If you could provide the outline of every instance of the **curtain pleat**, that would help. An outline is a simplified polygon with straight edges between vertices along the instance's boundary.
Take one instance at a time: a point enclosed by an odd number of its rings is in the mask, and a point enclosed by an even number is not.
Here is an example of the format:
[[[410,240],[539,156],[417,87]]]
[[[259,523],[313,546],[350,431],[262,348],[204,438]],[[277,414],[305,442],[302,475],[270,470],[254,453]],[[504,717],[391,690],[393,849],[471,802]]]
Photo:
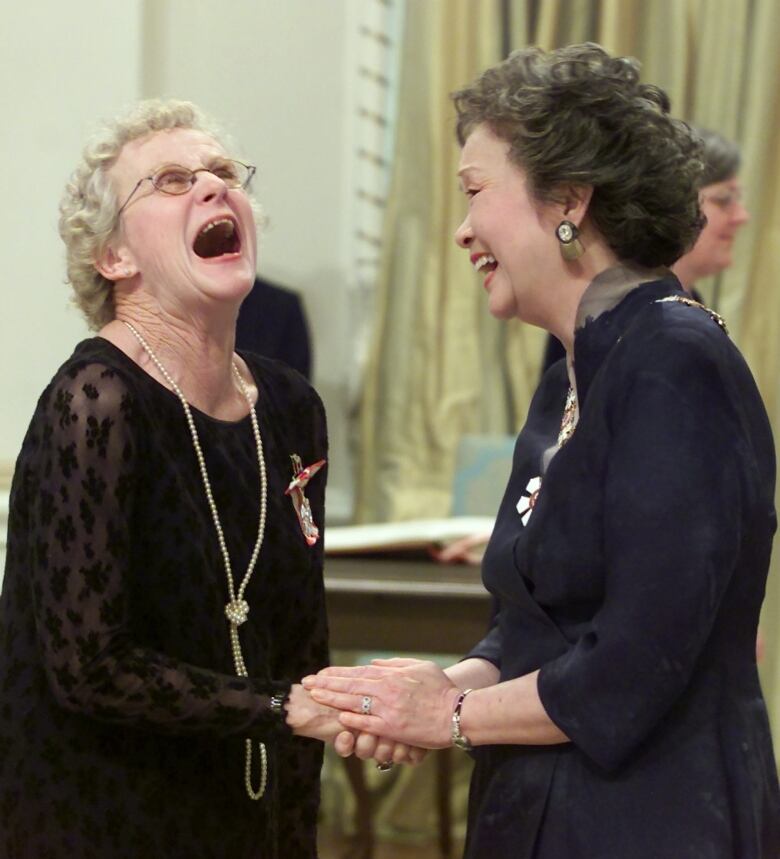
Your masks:
[[[369,521],[448,515],[454,453],[461,434],[482,429],[480,405],[484,395],[500,415],[504,387],[499,373],[491,381],[482,368],[489,363],[498,326],[492,325],[486,337],[481,289],[465,253],[456,247],[452,238],[464,210],[456,176],[459,153],[453,134],[454,120],[449,93],[501,58],[501,5],[500,0],[409,0],[406,7],[395,169],[389,197],[378,291],[377,335],[368,366],[360,420],[361,445],[357,491],[358,519]]]

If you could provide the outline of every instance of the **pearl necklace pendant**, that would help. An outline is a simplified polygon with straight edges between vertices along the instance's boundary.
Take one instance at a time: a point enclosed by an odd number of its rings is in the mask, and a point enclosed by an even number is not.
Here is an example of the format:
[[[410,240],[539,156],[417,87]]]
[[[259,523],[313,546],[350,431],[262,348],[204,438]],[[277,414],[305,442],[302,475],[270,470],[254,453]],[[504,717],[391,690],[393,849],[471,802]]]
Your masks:
[[[239,598],[235,598],[234,582],[231,564],[217,508],[215,503],[197,430],[189,405],[183,393],[144,338],[128,321],[124,322],[179,399],[182,405],[191,436],[194,450],[199,466],[206,496],[214,524],[218,543],[225,567],[229,595],[234,598],[225,606],[225,613],[230,623],[230,641],[236,673],[240,678],[249,676],[243,657],[237,628],[248,619],[249,603],[241,597],[253,573],[264,538],[267,509],[267,475],[262,440],[255,408],[248,388],[234,362],[232,366],[233,374],[247,402],[256,448],[260,481],[260,506],[258,530],[254,548],[238,592]],[[252,784],[252,770],[253,744],[248,738],[245,743],[245,785],[249,798],[256,801],[263,797],[267,784],[267,753],[263,743],[259,743],[260,763],[260,784],[256,790]]]
[[[246,600],[240,599],[236,599],[226,604],[225,609],[225,613],[230,623],[240,626],[248,619],[249,605]]]

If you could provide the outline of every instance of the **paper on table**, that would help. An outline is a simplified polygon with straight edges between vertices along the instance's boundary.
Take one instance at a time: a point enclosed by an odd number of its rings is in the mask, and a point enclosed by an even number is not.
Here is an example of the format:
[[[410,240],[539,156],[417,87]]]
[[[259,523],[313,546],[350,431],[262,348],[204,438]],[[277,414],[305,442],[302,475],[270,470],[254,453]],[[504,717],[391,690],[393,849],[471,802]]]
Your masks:
[[[365,552],[393,551],[441,546],[464,537],[491,533],[495,522],[494,517],[474,516],[458,516],[439,519],[419,519],[400,522],[330,527],[326,528],[324,547],[326,554],[343,554]]]

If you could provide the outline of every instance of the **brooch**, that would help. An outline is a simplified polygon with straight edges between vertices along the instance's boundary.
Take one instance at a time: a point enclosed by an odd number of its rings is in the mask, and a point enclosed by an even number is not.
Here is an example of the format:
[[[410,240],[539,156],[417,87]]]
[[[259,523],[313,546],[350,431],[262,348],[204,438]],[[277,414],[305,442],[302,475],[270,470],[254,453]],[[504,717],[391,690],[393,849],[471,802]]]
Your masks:
[[[533,477],[528,482],[526,487],[516,505],[516,509],[521,518],[522,524],[526,526],[530,518],[538,498],[542,483],[541,477]]]
[[[313,546],[319,538],[319,530],[314,522],[310,504],[304,493],[304,489],[312,477],[326,464],[326,460],[320,460],[304,468],[299,454],[290,454],[293,468],[293,478],[285,491],[285,495],[291,496],[293,504],[304,538],[309,546]]]

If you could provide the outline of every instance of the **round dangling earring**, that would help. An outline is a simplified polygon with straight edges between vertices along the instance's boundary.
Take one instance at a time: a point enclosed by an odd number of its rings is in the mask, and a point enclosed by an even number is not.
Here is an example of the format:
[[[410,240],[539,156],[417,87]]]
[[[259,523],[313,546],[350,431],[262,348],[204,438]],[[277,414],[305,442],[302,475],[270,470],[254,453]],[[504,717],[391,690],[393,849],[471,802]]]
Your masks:
[[[585,249],[579,239],[579,228],[569,220],[563,219],[556,228],[556,236],[558,240],[562,257],[567,261],[573,261],[579,258],[583,254]]]

